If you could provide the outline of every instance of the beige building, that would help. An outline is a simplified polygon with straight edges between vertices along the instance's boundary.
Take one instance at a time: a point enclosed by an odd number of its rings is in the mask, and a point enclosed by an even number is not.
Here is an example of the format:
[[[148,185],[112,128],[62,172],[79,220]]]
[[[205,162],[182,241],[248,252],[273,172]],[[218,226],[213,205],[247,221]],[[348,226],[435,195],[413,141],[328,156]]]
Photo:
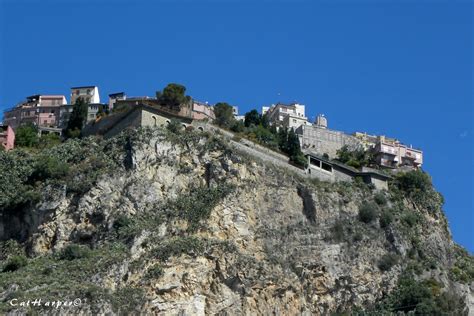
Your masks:
[[[372,151],[375,155],[376,163],[381,166],[391,168],[397,168],[403,166],[407,166],[417,168],[421,167],[423,163],[423,153],[422,151],[403,144],[398,139],[382,136],[370,135],[366,133],[357,132],[353,135],[359,140],[366,150]]]
[[[338,150],[347,145],[350,148],[354,149],[360,147],[361,145],[358,139],[341,131],[332,130],[328,128],[327,118],[323,115],[319,115],[315,124],[309,126],[307,125],[302,125],[295,131],[298,136],[300,141],[300,145],[303,150],[311,150],[311,151],[321,155],[326,154],[331,158],[336,158]]]
[[[266,114],[268,118],[270,125],[273,125],[277,127],[277,129],[281,127],[285,127],[289,129],[296,129],[303,125],[311,125],[305,115],[305,105],[294,103],[287,105],[280,103],[267,107],[262,107],[262,114]]]
[[[183,117],[163,110],[155,107],[140,103],[135,106],[131,107],[126,111],[115,113],[100,119],[96,122],[92,122],[86,125],[83,131],[83,135],[103,135],[106,137],[112,137],[118,134],[122,131],[126,129],[141,127],[166,127],[173,119],[179,121],[183,129],[192,124],[192,119],[189,117]]]
[[[385,167],[394,168],[405,166],[416,168],[422,167],[423,161],[423,153],[421,150],[410,147],[403,144],[396,140],[386,138],[383,136],[379,136],[378,142],[376,144],[373,149],[376,156],[376,162],[380,165]]]

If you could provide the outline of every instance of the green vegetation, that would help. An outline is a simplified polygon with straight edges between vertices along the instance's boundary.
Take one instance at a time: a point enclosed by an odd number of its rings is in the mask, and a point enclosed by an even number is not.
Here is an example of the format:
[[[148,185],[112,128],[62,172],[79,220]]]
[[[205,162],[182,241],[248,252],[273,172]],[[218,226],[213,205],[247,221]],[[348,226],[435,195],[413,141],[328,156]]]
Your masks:
[[[95,308],[101,300],[107,300],[113,302],[114,311],[123,307],[120,301],[120,290],[114,293],[101,288],[95,284],[93,279],[99,275],[103,277],[115,266],[119,264],[128,256],[127,249],[123,244],[115,243],[109,243],[90,251],[88,256],[75,256],[70,260],[57,260],[64,252],[27,259],[17,259],[21,267],[10,272],[0,273],[0,292],[7,293],[7,289],[13,284],[18,285],[18,290],[10,293],[5,299],[32,297],[40,297],[43,301],[52,300],[62,300],[79,297],[87,299],[91,307]],[[12,307],[7,304],[0,304],[0,313],[4,314]],[[4,269],[11,259],[0,262]],[[36,307],[35,312],[39,313]]]
[[[146,274],[146,278],[151,279],[158,279],[162,276],[164,272],[162,266],[158,264],[156,264],[149,268],[148,269]]]
[[[387,200],[384,193],[382,192],[377,192],[374,197],[374,200],[378,205],[382,206],[387,204]]]
[[[465,283],[465,284],[469,284],[474,281],[474,257],[470,255],[466,250],[461,247],[456,245],[454,251],[455,260],[453,266],[450,271],[450,275],[453,280]]]
[[[370,152],[366,151],[362,148],[352,149],[346,145],[337,151],[337,160],[352,167],[356,168],[360,168],[364,166],[374,165],[374,158]]]
[[[59,257],[62,260],[73,260],[77,259],[86,258],[90,256],[90,249],[87,247],[82,245],[72,244],[65,247],[60,254]]]
[[[64,135],[69,138],[76,138],[80,137],[82,128],[86,122],[87,118],[88,108],[88,104],[82,99],[84,98],[79,97],[73,106],[72,112],[68,121],[67,127],[64,132]]]
[[[167,241],[166,243],[160,245],[156,248],[152,250],[152,256],[162,261],[165,261],[172,256],[178,256],[182,254],[186,254],[190,256],[195,257],[202,254],[206,249],[207,242],[199,238],[193,237],[177,237]]]
[[[113,139],[103,140],[97,138],[77,139],[71,139],[54,147],[32,150],[19,148],[8,152],[0,152],[0,163],[4,166],[0,170],[0,210],[8,210],[13,211],[26,205],[36,203],[41,196],[40,192],[47,185],[61,186],[66,185],[67,191],[73,193],[83,193],[90,189],[96,182],[100,176],[111,172],[123,166],[123,154],[128,134]]]
[[[394,194],[399,194],[409,199],[416,205],[424,208],[431,212],[439,212],[444,201],[443,196],[434,190],[430,176],[426,173],[420,170],[412,171],[401,173],[397,175],[391,184],[391,188]]]
[[[55,133],[49,133],[47,134],[43,134],[39,139],[39,141],[37,147],[41,149],[45,149],[53,147],[58,145],[61,144],[61,139],[59,135]]]
[[[202,220],[204,220],[208,218],[213,208],[226,196],[232,191],[232,187],[224,184],[218,185],[220,186],[210,188],[206,187],[191,188],[190,191],[185,194],[180,196],[177,200],[172,203],[173,214],[176,214],[180,217],[187,220],[190,230],[193,231],[199,228]]]
[[[245,112],[245,117],[244,121],[245,127],[249,127],[253,125],[255,126],[262,125],[263,127],[262,115],[259,114],[257,110],[254,109],[250,111],[246,113]]]
[[[21,255],[16,255],[9,258],[9,259],[6,263],[3,268],[3,272],[12,272],[17,270],[27,265],[27,259],[25,256]]]
[[[15,146],[22,147],[34,147],[38,145],[39,141],[38,132],[37,127],[32,124],[27,124],[20,126],[16,129],[15,134]]]
[[[431,279],[420,281],[416,281],[412,275],[404,275],[399,280],[396,289],[377,306],[373,312],[378,315],[382,314],[399,313],[418,315],[467,315],[466,307],[462,298],[447,292],[442,291],[443,285]]]
[[[172,108],[179,110],[180,106],[189,102],[190,102],[191,98],[185,95],[186,87],[180,84],[174,83],[170,83],[161,91],[157,91],[156,96],[157,100],[160,105],[170,106]]]
[[[359,208],[359,220],[365,223],[369,223],[376,219],[378,215],[378,208],[376,204],[369,202],[364,202]]]
[[[398,256],[389,252],[381,257],[378,263],[378,266],[381,271],[389,271],[393,266],[397,264],[398,260]]]
[[[222,127],[230,129],[233,125],[235,121],[233,113],[233,109],[232,106],[227,103],[223,102],[220,102],[214,105],[214,113],[216,118],[215,121],[216,124]]]
[[[380,217],[379,221],[380,225],[381,228],[385,228],[387,227],[393,222],[394,218],[393,214],[392,214],[391,210],[384,209],[381,214]]]

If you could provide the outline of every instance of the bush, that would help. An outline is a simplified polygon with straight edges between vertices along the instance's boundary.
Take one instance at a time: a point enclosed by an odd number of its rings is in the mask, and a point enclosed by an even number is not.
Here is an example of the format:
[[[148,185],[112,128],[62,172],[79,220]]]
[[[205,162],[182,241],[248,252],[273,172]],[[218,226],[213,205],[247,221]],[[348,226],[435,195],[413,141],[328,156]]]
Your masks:
[[[380,192],[378,192],[374,197],[374,201],[379,205],[381,206],[386,205],[387,201],[386,197],[385,197],[384,193]]]
[[[130,218],[124,215],[119,215],[113,224],[114,229],[120,230],[118,229],[125,227],[126,227],[131,225],[132,221]]]
[[[72,244],[63,249],[60,255],[60,259],[63,260],[73,260],[77,259],[86,258],[90,256],[90,249],[87,247],[80,245]]]
[[[394,254],[389,253],[384,255],[379,259],[378,266],[381,271],[389,271],[398,261],[398,256]]]
[[[441,207],[444,202],[443,196],[437,192],[433,188],[430,176],[426,172],[418,170],[398,174],[394,180],[394,184],[398,190],[402,191],[404,196],[408,197],[413,203],[426,209],[431,212],[440,211]]]
[[[331,230],[332,232],[332,239],[337,242],[340,242],[344,240],[344,235],[345,237],[344,230],[344,226],[342,221],[340,220],[338,220],[334,225]]]
[[[432,280],[416,281],[412,275],[403,275],[399,280],[396,288],[385,298],[383,302],[375,312],[377,314],[390,315],[399,313],[413,315],[467,315],[466,307],[462,297],[446,292],[441,292],[442,284]]]
[[[419,221],[419,215],[416,214],[411,211],[406,211],[402,217],[402,222],[409,226],[410,227],[414,227]]]
[[[47,156],[37,157],[37,162],[35,166],[35,169],[32,175],[32,180],[42,180],[50,178],[56,178],[56,179],[64,177],[68,174],[69,168],[68,164],[64,162],[60,161],[55,157]]]
[[[189,226],[189,230],[193,231],[197,229],[200,225],[201,220],[208,218],[213,208],[227,195],[232,191],[233,187],[223,184],[221,184],[214,188],[201,187],[191,189],[189,193],[178,198],[172,205],[172,206],[181,217],[187,220]]]
[[[27,265],[27,259],[25,256],[19,255],[15,255],[9,259],[3,268],[3,272],[12,272],[17,270]]]
[[[20,126],[16,129],[15,134],[15,146],[24,147],[33,147],[37,145],[39,141],[37,127],[32,124],[28,124]]]
[[[390,210],[384,210],[381,215],[379,221],[381,229],[382,228],[388,227],[390,225],[394,218],[393,215]]]
[[[155,265],[151,267],[147,270],[146,277],[146,278],[151,279],[156,279],[160,278],[163,274],[164,273],[163,269],[160,264],[155,264]]]
[[[359,220],[365,223],[369,223],[376,219],[378,212],[377,204],[369,203],[366,202],[360,206],[359,209]]]

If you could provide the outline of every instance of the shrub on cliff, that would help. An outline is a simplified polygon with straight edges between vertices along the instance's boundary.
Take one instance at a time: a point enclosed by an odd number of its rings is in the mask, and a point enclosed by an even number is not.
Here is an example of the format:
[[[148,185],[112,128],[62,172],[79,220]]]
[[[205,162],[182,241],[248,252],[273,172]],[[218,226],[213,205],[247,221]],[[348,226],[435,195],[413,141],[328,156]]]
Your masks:
[[[413,276],[404,274],[399,280],[396,288],[372,311],[377,315],[395,314],[400,313],[414,315],[467,315],[466,307],[462,297],[446,292],[442,292],[443,285],[432,279],[420,281],[415,280]]]
[[[64,248],[60,254],[60,259],[65,260],[73,260],[77,259],[86,258],[90,256],[90,249],[85,246],[81,245],[71,244]]]
[[[21,255],[15,255],[9,259],[3,268],[3,272],[12,272],[17,270],[27,265],[27,258]]]
[[[394,254],[389,253],[384,255],[379,259],[378,266],[381,271],[387,271],[391,269],[398,261],[398,256]]]
[[[392,185],[397,189],[402,192],[403,195],[409,199],[416,205],[424,208],[431,212],[440,211],[441,207],[444,202],[443,196],[434,190],[430,176],[426,173],[420,170],[415,170],[398,174],[395,178]]]
[[[376,219],[378,214],[378,208],[376,204],[372,203],[364,202],[359,208],[359,220],[365,223],[369,223]]]

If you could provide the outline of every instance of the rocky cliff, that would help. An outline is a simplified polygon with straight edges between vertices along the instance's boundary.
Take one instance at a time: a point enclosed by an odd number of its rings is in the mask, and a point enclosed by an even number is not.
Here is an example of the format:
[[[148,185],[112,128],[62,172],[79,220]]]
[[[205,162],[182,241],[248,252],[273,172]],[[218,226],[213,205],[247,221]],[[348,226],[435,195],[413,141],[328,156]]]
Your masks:
[[[18,312],[139,314],[192,315],[216,314],[227,315],[315,315],[372,313],[432,313],[462,315],[474,312],[473,283],[473,258],[453,243],[441,206],[442,199],[431,187],[423,189],[408,177],[395,180],[389,191],[378,192],[363,183],[328,183],[305,179],[287,170],[250,157],[229,146],[222,136],[191,132],[172,133],[165,130],[141,130],[125,133],[111,140],[91,139],[70,141],[41,153],[3,153],[2,160],[17,168],[12,159],[34,160],[30,156],[35,155],[55,161],[52,166],[35,163],[10,180],[18,185],[8,189],[28,195],[22,202],[17,192],[3,198],[0,231],[1,241],[0,312]],[[45,306],[44,301],[76,301],[77,305],[58,308]],[[42,298],[42,306],[20,306],[20,302]],[[65,170],[56,170],[59,163],[67,163]]]

